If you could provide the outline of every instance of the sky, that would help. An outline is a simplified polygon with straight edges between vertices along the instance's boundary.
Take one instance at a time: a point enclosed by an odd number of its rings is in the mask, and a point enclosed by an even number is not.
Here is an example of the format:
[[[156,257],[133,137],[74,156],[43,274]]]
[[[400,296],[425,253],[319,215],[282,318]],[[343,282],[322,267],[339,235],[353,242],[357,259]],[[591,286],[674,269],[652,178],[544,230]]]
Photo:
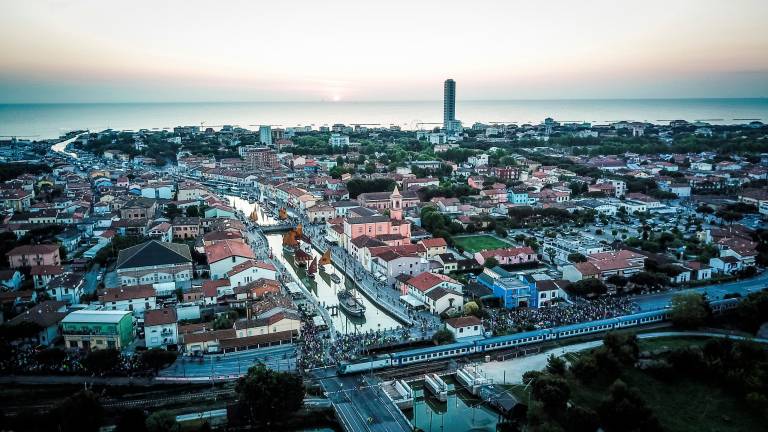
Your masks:
[[[545,2],[520,0],[383,0],[325,0],[233,1],[163,0],[118,2],[98,0],[0,0],[0,103],[254,101],[337,101],[440,100],[444,78],[456,79],[458,100],[749,97],[768,97],[768,1],[764,0],[593,0],[550,0]]]

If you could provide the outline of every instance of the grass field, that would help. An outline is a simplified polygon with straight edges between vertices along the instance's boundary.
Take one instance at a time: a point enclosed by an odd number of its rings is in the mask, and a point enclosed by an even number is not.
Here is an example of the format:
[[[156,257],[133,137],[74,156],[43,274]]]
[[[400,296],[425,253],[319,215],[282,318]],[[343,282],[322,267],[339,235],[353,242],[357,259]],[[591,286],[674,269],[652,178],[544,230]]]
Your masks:
[[[509,243],[489,235],[477,235],[475,236],[470,236],[454,237],[453,240],[456,247],[460,247],[466,251],[473,253],[485,250],[509,247],[513,246]]]

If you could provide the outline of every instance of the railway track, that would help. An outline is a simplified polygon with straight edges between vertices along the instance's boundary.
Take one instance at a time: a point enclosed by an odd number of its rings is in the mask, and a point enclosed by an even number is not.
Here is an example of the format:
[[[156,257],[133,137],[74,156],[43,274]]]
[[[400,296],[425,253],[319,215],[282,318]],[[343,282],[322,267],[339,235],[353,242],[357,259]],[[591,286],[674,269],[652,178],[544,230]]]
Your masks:
[[[491,361],[504,361],[509,359],[537,354],[562,345],[557,341],[543,341],[535,344],[487,352],[476,353],[457,358],[433,361],[399,367],[391,367],[374,373],[384,380],[404,379],[409,380],[431,373],[438,373],[453,372],[462,364],[485,360],[488,356]],[[608,331],[591,333],[587,336],[567,339],[569,344],[601,339]],[[645,331],[668,327],[670,323],[655,323],[636,328],[637,331]]]
[[[153,408],[195,401],[222,399],[234,396],[235,394],[234,388],[228,389],[220,389],[212,391],[186,393],[171,396],[123,400],[119,399],[106,397],[101,399],[103,407],[109,409],[144,408]],[[20,412],[25,410],[48,411],[56,405],[56,401],[51,403],[17,406],[10,406],[4,409],[5,414],[10,415],[16,415]]]

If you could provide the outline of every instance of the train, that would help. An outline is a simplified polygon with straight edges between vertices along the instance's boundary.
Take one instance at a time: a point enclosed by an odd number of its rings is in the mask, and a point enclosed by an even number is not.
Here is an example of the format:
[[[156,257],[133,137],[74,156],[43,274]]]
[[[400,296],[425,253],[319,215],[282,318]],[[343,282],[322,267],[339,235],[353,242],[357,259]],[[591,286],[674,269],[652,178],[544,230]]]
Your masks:
[[[628,328],[662,322],[670,319],[671,309],[667,308],[654,311],[642,312],[612,318],[550,328],[461,342],[378,355],[352,362],[343,362],[338,369],[340,375],[368,372],[381,369],[403,366],[448,358],[464,356],[529,345],[549,341],[558,340],[614,330]],[[714,313],[719,313],[736,307],[741,299],[735,298],[711,301],[709,306]]]

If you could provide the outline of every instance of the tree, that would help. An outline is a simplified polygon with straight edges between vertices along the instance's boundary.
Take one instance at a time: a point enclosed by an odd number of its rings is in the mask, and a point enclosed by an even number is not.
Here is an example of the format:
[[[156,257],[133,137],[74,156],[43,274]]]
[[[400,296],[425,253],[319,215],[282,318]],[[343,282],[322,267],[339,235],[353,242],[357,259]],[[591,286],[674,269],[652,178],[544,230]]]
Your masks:
[[[164,216],[170,219],[172,219],[176,217],[181,216],[182,212],[178,207],[176,204],[168,204],[165,208],[164,212]]]
[[[498,266],[499,264],[498,260],[497,259],[493,257],[488,257],[490,258],[485,259],[483,266],[487,268],[492,268]]]
[[[570,370],[573,375],[583,383],[588,383],[597,377],[599,370],[594,355],[584,354],[579,357],[571,363]]]
[[[104,410],[96,394],[88,390],[83,390],[67,398],[58,404],[52,409],[50,414],[53,422],[57,425],[58,430],[65,432],[95,432],[99,430],[102,425],[104,418]]]
[[[455,342],[455,337],[453,333],[448,330],[444,328],[439,330],[433,335],[432,339],[435,345],[439,345],[451,343]]]
[[[543,374],[533,381],[532,388],[532,397],[537,400],[543,403],[546,410],[558,412],[564,410],[567,402],[570,396],[570,389],[567,383],[563,378],[554,376],[547,374]]]
[[[268,430],[274,422],[285,419],[302,407],[305,393],[302,377],[295,373],[277,372],[267,368],[264,364],[259,363],[249,369],[246,375],[237,380],[235,389],[238,394],[240,403],[244,405],[249,413],[252,426],[258,425],[263,426]]]
[[[638,359],[640,350],[636,335],[632,333],[631,334],[610,332],[603,337],[603,346],[609,351],[622,363],[626,365],[633,365]]]
[[[547,362],[546,371],[550,374],[560,376],[565,376],[566,370],[566,365],[565,361],[561,358],[557,357],[553,354],[548,357]]]
[[[109,348],[105,349],[101,349],[92,351],[82,360],[83,367],[90,372],[97,375],[103,375],[111,370],[120,363],[120,352],[115,349]]]
[[[633,389],[628,388],[626,384],[620,380],[616,380],[609,389],[609,395],[600,405],[598,409],[601,420],[601,425],[606,432],[613,432],[638,431],[649,432],[662,430],[653,412],[647,406],[638,393]]]
[[[622,287],[626,286],[628,282],[628,278],[615,274],[606,278],[606,282],[610,284],[614,285],[618,287]]]
[[[120,413],[114,432],[148,432],[146,424],[146,417],[143,410],[136,408],[130,408]]]
[[[465,303],[463,308],[465,316],[466,315],[475,315],[480,309],[476,302],[472,301]]]
[[[156,375],[157,375],[160,369],[176,361],[177,353],[158,348],[153,348],[142,353],[140,358],[143,365],[153,370]]]
[[[602,295],[607,292],[607,287],[600,280],[592,278],[584,279],[571,284],[568,288],[569,291],[579,296],[586,297],[592,297]]]
[[[569,262],[575,263],[586,262],[588,258],[584,255],[580,253],[570,253],[567,258]]]
[[[546,248],[545,251],[549,259],[549,262],[554,264],[554,260],[557,254],[557,251],[553,248]]]
[[[186,216],[189,217],[198,217],[200,216],[200,212],[198,207],[196,206],[188,206],[185,211]]]
[[[705,299],[702,295],[692,292],[675,295],[672,299],[671,318],[674,325],[684,328],[696,328],[703,325],[709,314],[709,310]]]
[[[594,432],[598,429],[600,420],[598,413],[591,409],[575,405],[568,408],[567,415],[566,414],[567,430],[570,432]]]
[[[179,424],[177,423],[175,415],[169,411],[162,410],[152,413],[146,420],[146,427],[149,432],[168,432],[174,430],[178,430]]]

